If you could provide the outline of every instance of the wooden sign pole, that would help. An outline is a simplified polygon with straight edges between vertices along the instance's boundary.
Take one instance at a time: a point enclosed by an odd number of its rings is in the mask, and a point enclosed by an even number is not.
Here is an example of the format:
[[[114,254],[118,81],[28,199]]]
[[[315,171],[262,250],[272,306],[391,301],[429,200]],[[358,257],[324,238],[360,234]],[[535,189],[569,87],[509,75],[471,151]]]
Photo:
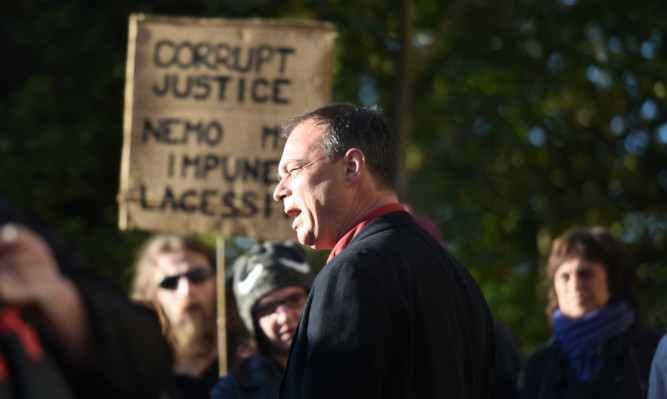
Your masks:
[[[228,367],[227,356],[227,340],[226,305],[225,263],[225,244],[224,237],[217,235],[216,240],[217,276],[217,316],[218,346],[219,376],[222,377],[226,376]]]

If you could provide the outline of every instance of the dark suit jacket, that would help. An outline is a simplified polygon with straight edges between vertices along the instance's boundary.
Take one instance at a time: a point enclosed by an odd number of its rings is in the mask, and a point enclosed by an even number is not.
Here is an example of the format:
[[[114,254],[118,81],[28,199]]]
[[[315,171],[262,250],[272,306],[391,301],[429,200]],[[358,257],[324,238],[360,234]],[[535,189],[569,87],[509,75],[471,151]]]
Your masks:
[[[372,221],[353,239],[349,246],[329,262],[318,275],[310,293],[292,345],[289,361],[281,385],[281,398],[442,398],[446,397],[487,398],[494,355],[492,317],[480,290],[468,271],[406,212],[400,211],[388,214]]]

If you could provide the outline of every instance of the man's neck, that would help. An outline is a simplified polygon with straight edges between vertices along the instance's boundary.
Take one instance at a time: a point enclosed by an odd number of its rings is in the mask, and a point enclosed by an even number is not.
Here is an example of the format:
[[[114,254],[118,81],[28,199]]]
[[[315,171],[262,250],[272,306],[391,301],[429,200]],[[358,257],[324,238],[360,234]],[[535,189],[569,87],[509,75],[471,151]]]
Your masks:
[[[381,207],[390,204],[399,202],[395,193],[391,192],[374,192],[370,193],[359,191],[355,197],[351,207],[349,207],[350,212],[345,219],[346,222],[337,239],[339,239],[343,236],[352,228],[356,225],[359,220],[368,214]]]
[[[209,354],[204,356],[197,354],[176,353],[173,367],[172,369],[174,374],[179,375],[193,377],[199,377],[211,366],[212,362],[217,360],[218,356],[218,352],[217,348],[214,348]]]

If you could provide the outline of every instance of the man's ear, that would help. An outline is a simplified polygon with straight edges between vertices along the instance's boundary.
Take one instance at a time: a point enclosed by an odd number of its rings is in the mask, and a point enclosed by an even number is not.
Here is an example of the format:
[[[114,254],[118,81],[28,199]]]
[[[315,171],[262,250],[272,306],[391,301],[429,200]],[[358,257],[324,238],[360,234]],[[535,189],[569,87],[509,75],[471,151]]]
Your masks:
[[[345,168],[345,174],[346,184],[349,186],[354,184],[361,179],[362,172],[365,168],[365,157],[361,150],[354,148],[350,148],[346,153],[343,160]]]

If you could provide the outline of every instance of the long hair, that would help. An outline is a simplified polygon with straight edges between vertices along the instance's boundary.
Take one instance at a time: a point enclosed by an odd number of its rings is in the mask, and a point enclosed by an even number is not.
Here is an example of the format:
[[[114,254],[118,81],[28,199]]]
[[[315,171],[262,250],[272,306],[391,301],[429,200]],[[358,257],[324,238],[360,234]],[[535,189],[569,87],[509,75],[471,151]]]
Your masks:
[[[159,316],[163,332],[169,341],[173,344],[174,338],[164,311],[157,301],[156,294],[158,287],[157,260],[161,255],[175,252],[188,251],[204,255],[212,267],[216,266],[215,252],[198,240],[191,237],[175,235],[157,235],[150,239],[140,248],[134,269],[134,276],[130,290],[131,299],[156,311]]]
[[[606,272],[608,289],[610,294],[609,302],[626,301],[634,310],[637,316],[639,315],[639,301],[636,291],[637,280],[636,269],[629,260],[622,242],[614,236],[604,227],[578,227],[570,230],[554,240],[546,271],[546,282],[549,288],[547,305],[545,311],[550,323],[553,324],[553,314],[558,306],[554,285],[554,277],[557,270],[565,261],[576,257],[580,257],[590,262],[597,262],[603,265]]]

